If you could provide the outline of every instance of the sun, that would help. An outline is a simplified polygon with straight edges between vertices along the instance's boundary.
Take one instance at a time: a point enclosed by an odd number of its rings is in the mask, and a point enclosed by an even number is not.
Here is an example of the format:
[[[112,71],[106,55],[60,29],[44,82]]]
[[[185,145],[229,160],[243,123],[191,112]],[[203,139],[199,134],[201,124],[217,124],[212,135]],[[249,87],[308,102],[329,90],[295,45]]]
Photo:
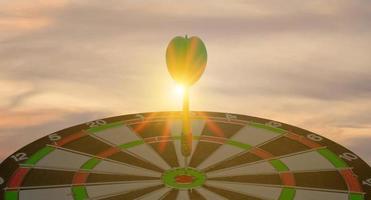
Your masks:
[[[174,93],[176,96],[176,97],[181,99],[182,98],[183,98],[185,91],[185,87],[182,85],[177,85],[179,84],[175,85],[174,89]]]

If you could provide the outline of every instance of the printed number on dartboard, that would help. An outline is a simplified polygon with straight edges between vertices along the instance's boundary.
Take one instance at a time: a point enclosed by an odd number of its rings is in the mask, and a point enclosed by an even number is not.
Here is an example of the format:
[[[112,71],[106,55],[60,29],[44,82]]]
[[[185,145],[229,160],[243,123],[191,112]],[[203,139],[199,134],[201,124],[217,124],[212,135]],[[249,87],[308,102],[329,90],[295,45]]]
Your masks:
[[[270,121],[266,123],[266,125],[272,127],[277,128],[283,125],[279,122],[274,121]]]
[[[101,126],[106,124],[106,121],[102,120],[95,120],[97,121],[92,121],[85,124],[90,127],[90,128],[95,127]]]
[[[362,180],[362,184],[369,186],[371,186],[371,178],[369,178],[363,181]]]
[[[21,153],[17,153],[11,156],[11,157],[14,161],[19,162],[25,160],[29,159],[28,158],[26,153],[20,152]]]
[[[143,121],[145,118],[144,116],[140,114],[136,114],[135,116],[141,120]]]
[[[1,176],[0,179],[0,185],[2,185],[5,181]]]
[[[237,116],[234,115],[229,113],[226,113],[225,116],[227,120],[228,121],[237,120]]]
[[[313,141],[318,142],[323,140],[324,139],[320,136],[315,134],[308,134],[306,137]]]
[[[61,139],[62,137],[59,135],[55,133],[53,134],[51,134],[47,137],[51,140],[49,141],[55,142]]]
[[[350,161],[358,159],[358,158],[359,157],[354,154],[349,152],[345,152],[347,153],[344,153],[338,156],[341,158],[345,160]]]

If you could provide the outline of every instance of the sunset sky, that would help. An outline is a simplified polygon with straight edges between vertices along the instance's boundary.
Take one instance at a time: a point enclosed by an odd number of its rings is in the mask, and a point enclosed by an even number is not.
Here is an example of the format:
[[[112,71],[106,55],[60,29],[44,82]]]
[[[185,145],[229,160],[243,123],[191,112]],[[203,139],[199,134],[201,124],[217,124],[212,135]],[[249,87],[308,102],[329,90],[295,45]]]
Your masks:
[[[166,1],[144,0],[88,0],[84,1],[54,0],[0,0],[0,160],[4,159],[18,149],[41,137],[64,128],[99,118],[132,113],[171,110],[180,110],[182,100],[174,93],[175,83],[166,71],[165,52],[167,44],[174,36],[197,35],[205,42],[208,52],[208,63],[204,75],[191,90],[191,110],[197,110],[236,113],[272,119],[300,127],[318,133],[347,147],[371,165],[371,0],[313,0],[309,1],[295,0],[280,1],[270,0],[208,0]]]

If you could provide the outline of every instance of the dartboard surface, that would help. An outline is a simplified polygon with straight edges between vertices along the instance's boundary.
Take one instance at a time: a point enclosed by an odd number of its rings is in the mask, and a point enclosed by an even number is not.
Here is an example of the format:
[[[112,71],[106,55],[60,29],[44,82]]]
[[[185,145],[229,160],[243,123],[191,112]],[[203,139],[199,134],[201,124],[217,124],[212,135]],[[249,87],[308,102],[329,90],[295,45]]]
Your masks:
[[[265,119],[242,115],[210,112],[191,112],[191,123],[193,138],[193,149],[190,158],[186,160],[182,155],[180,138],[182,127],[181,112],[157,112],[126,115],[97,120],[55,132],[24,147],[6,159],[0,166],[1,199],[10,200],[62,200],[105,199],[109,200],[130,199],[152,200],[157,199],[208,199],[213,200],[236,199],[325,200],[361,200],[370,199],[371,191],[371,168],[355,154],[343,147],[317,134],[289,125]]]

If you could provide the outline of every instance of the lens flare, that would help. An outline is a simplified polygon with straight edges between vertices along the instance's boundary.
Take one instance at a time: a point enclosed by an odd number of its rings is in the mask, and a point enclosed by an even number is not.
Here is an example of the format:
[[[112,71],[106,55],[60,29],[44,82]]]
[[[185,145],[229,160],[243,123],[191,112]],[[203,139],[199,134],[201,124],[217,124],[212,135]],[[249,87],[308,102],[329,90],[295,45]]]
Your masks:
[[[175,95],[179,98],[182,98],[184,95],[185,91],[185,87],[182,85],[176,85],[174,89],[174,91]]]

